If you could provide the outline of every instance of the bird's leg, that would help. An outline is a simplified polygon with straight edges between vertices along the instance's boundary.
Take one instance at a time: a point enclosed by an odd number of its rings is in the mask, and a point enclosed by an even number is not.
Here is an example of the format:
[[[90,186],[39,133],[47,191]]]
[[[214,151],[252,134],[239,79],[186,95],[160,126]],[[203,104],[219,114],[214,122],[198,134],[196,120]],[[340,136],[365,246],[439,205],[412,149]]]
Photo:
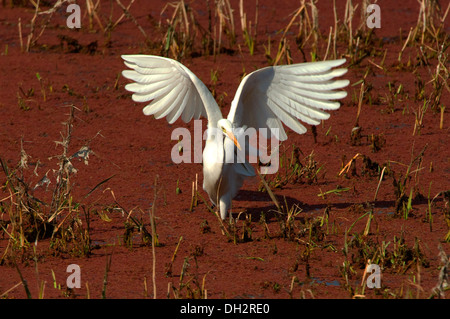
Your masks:
[[[223,221],[226,218],[229,210],[231,200],[228,195],[224,195],[220,200],[220,205],[219,203],[220,211],[220,215]],[[230,216],[231,218],[231,214],[230,212]]]
[[[225,221],[221,218],[220,213],[220,211],[219,210],[215,210],[214,212],[219,222],[222,235],[225,235],[230,238],[230,225],[226,223],[223,222]]]

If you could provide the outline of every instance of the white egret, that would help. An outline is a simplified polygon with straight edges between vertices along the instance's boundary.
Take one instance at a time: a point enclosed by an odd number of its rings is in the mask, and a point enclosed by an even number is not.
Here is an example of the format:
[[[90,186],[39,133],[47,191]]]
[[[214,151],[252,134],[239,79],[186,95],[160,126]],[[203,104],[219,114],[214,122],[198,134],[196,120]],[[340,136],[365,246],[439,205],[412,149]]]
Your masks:
[[[141,55],[122,55],[126,66],[133,70],[123,70],[123,76],[135,82],[124,86],[129,91],[134,92],[132,99],[137,102],[151,102],[143,108],[144,115],[154,115],[156,119],[165,117],[169,123],[173,123],[180,117],[185,122],[205,116],[208,121],[208,131],[203,156],[203,187],[210,197],[211,202],[219,208],[221,218],[225,219],[231,206],[231,201],[241,187],[245,178],[255,175],[254,169],[248,162],[240,163],[228,163],[223,159],[236,152],[236,147],[240,147],[233,133],[233,129],[251,127],[256,129],[265,128],[280,141],[287,139],[282,123],[298,134],[306,133],[306,129],[297,119],[312,125],[318,125],[321,120],[328,119],[330,115],[323,110],[337,110],[341,104],[335,100],[343,98],[348,94],[344,91],[338,90],[348,85],[349,81],[333,79],[347,73],[347,68],[333,69],[345,63],[345,59],[266,67],[255,71],[245,76],[239,86],[232,102],[228,117],[224,119],[216,102],[208,88],[184,65],[172,59],[157,56]]]

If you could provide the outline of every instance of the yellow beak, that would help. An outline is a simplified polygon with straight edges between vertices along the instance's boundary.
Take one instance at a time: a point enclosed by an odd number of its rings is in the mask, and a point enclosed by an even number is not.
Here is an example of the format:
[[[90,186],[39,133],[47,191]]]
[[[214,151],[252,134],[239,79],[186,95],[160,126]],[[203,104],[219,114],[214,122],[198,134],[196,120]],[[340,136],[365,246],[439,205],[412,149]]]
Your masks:
[[[224,131],[231,140],[232,140],[239,150],[241,150],[241,147],[239,143],[234,135],[231,131],[225,130]]]

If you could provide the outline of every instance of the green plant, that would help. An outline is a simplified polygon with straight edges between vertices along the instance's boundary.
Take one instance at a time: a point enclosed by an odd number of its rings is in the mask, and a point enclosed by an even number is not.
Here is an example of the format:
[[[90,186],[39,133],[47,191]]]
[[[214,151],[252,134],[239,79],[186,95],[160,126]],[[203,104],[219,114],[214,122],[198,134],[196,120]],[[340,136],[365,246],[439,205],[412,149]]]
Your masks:
[[[38,80],[40,85],[41,91],[43,98],[44,103],[46,100],[46,92],[43,82],[43,80],[39,73],[36,73],[36,76]]]
[[[415,116],[415,120],[413,132],[413,135],[416,135],[416,133],[421,134],[421,129],[423,126],[423,119],[425,114],[427,110],[429,105],[429,101],[426,99],[424,99],[423,105],[418,107],[416,111],[413,112]]]
[[[32,243],[46,238],[50,239],[49,246],[53,254],[67,253],[84,256],[91,253],[91,241],[89,233],[90,215],[91,207],[82,204],[74,199],[72,194],[73,184],[71,180],[77,171],[72,162],[76,159],[83,160],[86,165],[89,157],[92,152],[87,144],[72,155],[69,154],[75,108],[72,106],[66,124],[66,134],[61,133],[62,140],[55,143],[62,147],[62,153],[54,157],[58,160],[58,168],[54,172],[54,179],[48,175],[49,171],[33,187],[26,173],[28,166],[29,156],[21,144],[21,157],[17,167],[11,169],[4,159],[0,159],[1,167],[5,178],[5,182],[1,189],[10,195],[0,201],[1,211],[7,212],[8,222],[2,223],[1,229],[9,238],[8,244],[2,257],[1,262],[5,261],[8,257],[12,258],[17,252],[21,252],[22,260],[28,259],[30,255],[29,249]],[[48,197],[49,192],[46,192],[40,198],[36,197],[34,191],[39,188],[45,186],[52,196]],[[85,197],[89,196],[97,187],[105,183],[108,179],[96,185]],[[37,175],[38,165],[33,172]],[[83,209],[84,217],[81,210]]]
[[[179,281],[176,287],[172,282],[169,282],[168,287],[167,298],[170,298],[171,291],[173,296],[176,299],[205,299],[207,298],[206,279],[207,274],[204,275],[200,282],[198,275],[190,273],[191,265],[190,261],[193,259],[196,260],[195,254],[191,257],[185,257],[179,276]]]
[[[337,187],[335,189],[329,190],[325,192],[322,192],[322,189],[321,192],[316,196],[322,197],[320,198],[325,199],[327,195],[331,194],[335,194],[340,196],[340,193],[345,192],[350,190],[350,188],[344,188],[339,185],[337,185]]]
[[[281,210],[278,210],[276,215],[280,229],[280,235],[284,238],[291,240],[294,240],[298,234],[300,226],[296,223],[296,219],[302,211],[298,205],[293,205],[289,207],[289,206],[285,199],[284,205],[280,206]]]
[[[394,191],[396,198],[395,207],[395,211],[397,216],[403,216],[406,220],[412,209],[412,202],[413,198],[419,194],[418,183],[419,172],[420,172],[424,154],[428,144],[423,149],[418,155],[414,157],[413,152],[413,148],[411,154],[411,160],[407,168],[406,172],[404,176],[400,175],[398,179],[392,171],[391,174],[393,178]],[[412,173],[415,173],[414,178],[414,184],[409,190],[409,197],[407,194],[407,183],[412,177]],[[417,169],[412,172],[412,166],[417,162]]]
[[[106,291],[108,283],[108,275],[110,271],[112,260],[112,253],[106,255],[105,270],[103,278],[103,283],[102,287],[101,296],[102,299],[106,299]]]
[[[236,43],[235,22],[234,24],[233,10],[229,1],[230,0],[221,0],[217,1],[214,1],[215,5],[214,16],[219,19],[218,24],[219,25],[218,32],[218,40],[216,34],[216,20],[213,27],[211,21],[209,22],[210,34],[214,32],[214,56],[221,52],[222,44],[222,34],[225,33],[229,40],[229,47],[232,51],[232,49]],[[214,31],[210,30],[214,27]]]
[[[445,291],[449,290],[450,288],[448,285],[449,279],[449,275],[450,259],[445,252],[440,243],[438,247],[439,249],[439,255],[441,262],[441,267],[440,271],[437,285],[433,288],[431,296],[428,298],[434,298],[436,297],[441,298],[445,298]]]
[[[195,39],[197,35],[197,29],[198,23],[195,17],[195,13],[190,6],[185,4],[184,0],[172,3],[167,3],[161,11],[161,15],[166,11],[168,7],[172,7],[174,10],[171,19],[166,21],[168,24],[167,31],[164,37],[162,51],[165,56],[169,56],[169,52],[175,59],[179,60],[185,56],[193,52],[194,49]]]
[[[250,20],[248,24],[247,23],[247,18],[243,8],[243,0],[240,0],[239,7],[241,26],[242,31],[245,45],[248,47],[250,55],[253,55],[255,50],[256,38],[257,33],[258,17],[258,1],[256,1],[256,8],[255,21],[252,32],[252,24]]]
[[[286,148],[280,158],[280,168],[275,176],[267,180],[268,185],[272,188],[282,188],[289,183],[294,184],[298,183],[313,184],[318,182],[320,174],[324,168],[324,165],[320,165],[314,158],[315,156],[313,151],[302,160],[300,158],[301,150],[293,144],[290,157],[286,157]],[[258,191],[265,191],[266,189],[261,183]],[[264,180],[266,181],[266,177],[264,176]]]

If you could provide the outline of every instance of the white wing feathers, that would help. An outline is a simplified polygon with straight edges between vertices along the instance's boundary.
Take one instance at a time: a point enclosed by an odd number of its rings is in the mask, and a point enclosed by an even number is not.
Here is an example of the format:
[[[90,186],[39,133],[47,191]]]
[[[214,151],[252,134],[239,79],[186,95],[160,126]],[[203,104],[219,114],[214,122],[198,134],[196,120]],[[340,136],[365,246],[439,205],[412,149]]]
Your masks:
[[[340,60],[326,61],[280,66],[269,67],[258,70],[246,76],[241,83],[232,103],[228,118],[236,128],[244,126],[257,128],[266,128],[280,140],[285,141],[287,137],[281,122],[299,134],[305,133],[306,129],[297,119],[312,125],[320,124],[320,120],[327,119],[330,115],[322,110],[334,110],[339,108],[340,103],[332,100],[341,99],[348,94],[344,91],[333,91],[348,86],[349,80],[332,80],[346,73],[346,69],[331,69],[345,63],[345,58]]]
[[[128,91],[134,92],[132,99],[137,102],[151,102],[143,108],[144,115],[154,115],[156,119],[166,117],[170,124],[174,123],[180,116],[184,122],[189,122],[192,118],[197,119],[201,116],[208,117],[209,123],[216,123],[222,116],[219,108],[212,95],[203,83],[188,69],[180,63],[171,59],[156,56],[140,55],[123,55],[122,57],[125,61],[125,65],[133,70],[125,70],[122,72],[123,76],[135,82],[127,84],[125,87]]]
[[[228,119],[232,122],[234,127],[240,127],[267,128],[267,138],[272,134],[282,141],[287,139],[282,123],[301,135],[307,130],[298,120],[313,125],[319,124],[321,120],[328,119],[330,115],[323,110],[337,110],[341,104],[333,100],[342,99],[348,94],[344,91],[335,91],[348,85],[349,80],[333,80],[346,73],[347,69],[332,69],[345,63],[345,59],[269,67],[252,72],[243,79],[239,86],[229,112]],[[204,84],[187,68],[177,61],[163,57],[143,55],[122,55],[126,65],[132,70],[123,70],[123,76],[135,82],[125,85],[126,89],[135,93],[131,96],[135,102],[150,102],[143,110],[145,115],[153,115],[158,119],[165,117],[169,123],[174,123],[180,116],[185,123],[203,116],[208,117],[208,126],[216,126],[218,120],[222,118],[221,112],[212,95]]]

